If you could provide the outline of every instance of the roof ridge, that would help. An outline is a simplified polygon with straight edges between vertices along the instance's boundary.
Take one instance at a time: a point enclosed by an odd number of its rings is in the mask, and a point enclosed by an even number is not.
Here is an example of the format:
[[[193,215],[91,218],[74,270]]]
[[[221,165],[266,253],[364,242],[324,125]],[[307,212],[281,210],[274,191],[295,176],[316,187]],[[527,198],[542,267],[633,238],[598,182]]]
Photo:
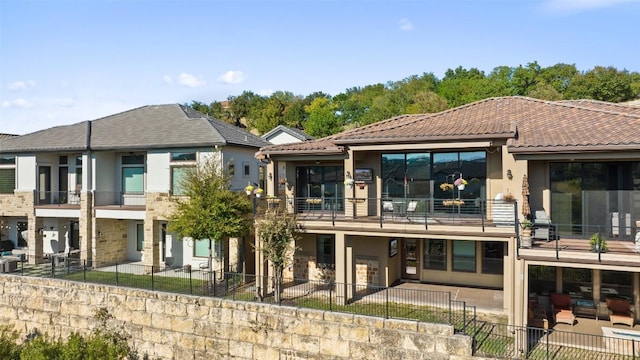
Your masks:
[[[595,108],[587,106],[580,106],[580,104],[573,101],[584,101],[606,106],[611,107],[618,107],[632,109],[640,109],[640,107],[625,105],[621,105],[618,103],[610,103],[602,101],[596,100],[585,99],[583,100],[572,100],[552,101],[548,101],[553,105],[567,107],[589,111],[607,114],[627,116],[638,118],[640,118],[640,114],[634,114],[629,112],[615,111]]]

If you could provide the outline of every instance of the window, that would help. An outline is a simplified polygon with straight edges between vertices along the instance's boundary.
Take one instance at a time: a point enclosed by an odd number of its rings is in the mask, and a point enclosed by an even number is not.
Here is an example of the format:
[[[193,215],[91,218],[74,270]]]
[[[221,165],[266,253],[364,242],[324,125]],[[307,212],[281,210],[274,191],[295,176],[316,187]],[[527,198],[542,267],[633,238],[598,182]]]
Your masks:
[[[144,166],[139,166],[144,164],[144,155],[130,155],[122,157],[122,183],[123,193],[137,193],[139,194],[144,192]]]
[[[563,268],[563,286],[562,288],[565,293],[570,293],[574,297],[580,297],[586,299],[593,299],[592,286],[592,269],[567,268]]]
[[[608,297],[622,297],[631,300],[633,299],[633,278],[632,273],[626,272],[606,270],[601,270],[601,294],[600,298],[603,302]]]
[[[144,224],[138,224],[136,225],[137,237],[137,245],[136,247],[137,251],[143,251],[144,249]]]
[[[170,186],[172,194],[178,196],[185,195],[184,180],[185,182],[190,170],[195,168],[197,155],[195,151],[193,152],[171,152],[170,156],[171,168],[171,182]]]
[[[333,268],[335,264],[335,243],[333,235],[317,235],[317,262],[319,267],[328,267]]]
[[[196,152],[171,152],[171,162],[181,162],[185,161],[190,162],[195,162],[196,160]]]
[[[0,156],[0,193],[13,193],[15,188],[16,175],[15,172],[15,165],[16,161],[14,156]]]
[[[250,177],[251,173],[251,168],[249,163],[243,162],[243,177]]]
[[[472,272],[476,272],[476,242],[467,240],[453,240],[453,259],[452,263],[453,267],[453,271]]]
[[[557,268],[552,266],[536,265],[531,265],[528,267],[529,287],[529,292],[534,292],[538,294],[547,294],[552,293],[556,291],[556,272]]]
[[[447,270],[446,240],[442,240],[426,239],[424,242],[424,254],[423,265],[424,269],[443,270]]]
[[[504,242],[484,242],[482,245],[483,250],[482,265],[482,272],[488,274],[503,274],[504,250]]]
[[[209,241],[208,239],[204,239],[202,240],[198,240],[194,241],[194,256],[197,257],[209,257]]]
[[[186,181],[189,171],[193,169],[193,167],[171,167],[171,191],[173,195],[181,196],[186,194],[185,191],[184,182]]]
[[[76,188],[78,189],[82,189],[82,183],[83,185],[82,176],[83,173],[82,168],[82,156],[77,156],[76,159]]]

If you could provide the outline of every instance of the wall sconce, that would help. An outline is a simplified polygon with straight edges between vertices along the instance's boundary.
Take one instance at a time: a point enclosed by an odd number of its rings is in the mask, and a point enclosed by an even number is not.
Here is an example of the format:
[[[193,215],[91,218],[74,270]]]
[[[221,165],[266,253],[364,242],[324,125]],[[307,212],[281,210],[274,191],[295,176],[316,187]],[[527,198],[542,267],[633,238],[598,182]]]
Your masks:
[[[506,175],[509,180],[512,180],[513,179],[513,175],[511,169],[508,169]]]
[[[346,177],[348,179],[352,179],[352,176],[350,172],[348,171],[347,170],[345,178]]]
[[[102,237],[102,235],[103,235],[101,231],[97,231],[97,237]]]
[[[268,178],[270,181],[273,180],[273,175],[270,171],[268,174]]]
[[[43,234],[44,230],[44,228],[40,227],[42,228],[38,228],[37,231],[39,234]]]

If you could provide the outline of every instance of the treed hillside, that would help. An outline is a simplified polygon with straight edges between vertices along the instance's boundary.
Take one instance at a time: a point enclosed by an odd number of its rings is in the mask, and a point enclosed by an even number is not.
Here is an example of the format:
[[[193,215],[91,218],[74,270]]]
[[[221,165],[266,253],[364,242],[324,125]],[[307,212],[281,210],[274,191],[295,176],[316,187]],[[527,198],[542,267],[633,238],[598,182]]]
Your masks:
[[[640,73],[608,67],[597,66],[587,71],[580,71],[573,65],[560,63],[549,67],[541,67],[536,61],[525,66],[511,67],[504,66],[496,67],[488,74],[475,68],[465,69],[461,67],[447,70],[443,78],[439,79],[431,73],[410,76],[399,81],[349,88],[344,92],[333,96],[322,92],[317,92],[304,96],[285,91],[278,91],[269,96],[260,96],[248,90],[237,96],[231,96],[224,102],[213,102],[208,105],[195,101],[187,105],[212,116],[238,126],[245,126],[262,134],[281,124],[300,129],[315,137],[324,137],[346,129],[361,126],[402,114],[425,113],[437,112],[490,97],[520,95],[546,100],[589,99],[613,102],[623,102],[640,98]]]

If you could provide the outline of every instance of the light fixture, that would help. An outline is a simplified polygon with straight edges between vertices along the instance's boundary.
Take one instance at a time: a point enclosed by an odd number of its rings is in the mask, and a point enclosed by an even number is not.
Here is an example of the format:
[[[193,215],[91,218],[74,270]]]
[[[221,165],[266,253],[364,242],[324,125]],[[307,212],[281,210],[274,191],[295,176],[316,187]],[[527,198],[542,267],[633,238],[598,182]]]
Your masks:
[[[268,174],[268,178],[270,181],[273,180],[273,175],[270,171]]]
[[[513,179],[513,175],[511,169],[508,169],[506,174],[508,179],[511,180]]]

